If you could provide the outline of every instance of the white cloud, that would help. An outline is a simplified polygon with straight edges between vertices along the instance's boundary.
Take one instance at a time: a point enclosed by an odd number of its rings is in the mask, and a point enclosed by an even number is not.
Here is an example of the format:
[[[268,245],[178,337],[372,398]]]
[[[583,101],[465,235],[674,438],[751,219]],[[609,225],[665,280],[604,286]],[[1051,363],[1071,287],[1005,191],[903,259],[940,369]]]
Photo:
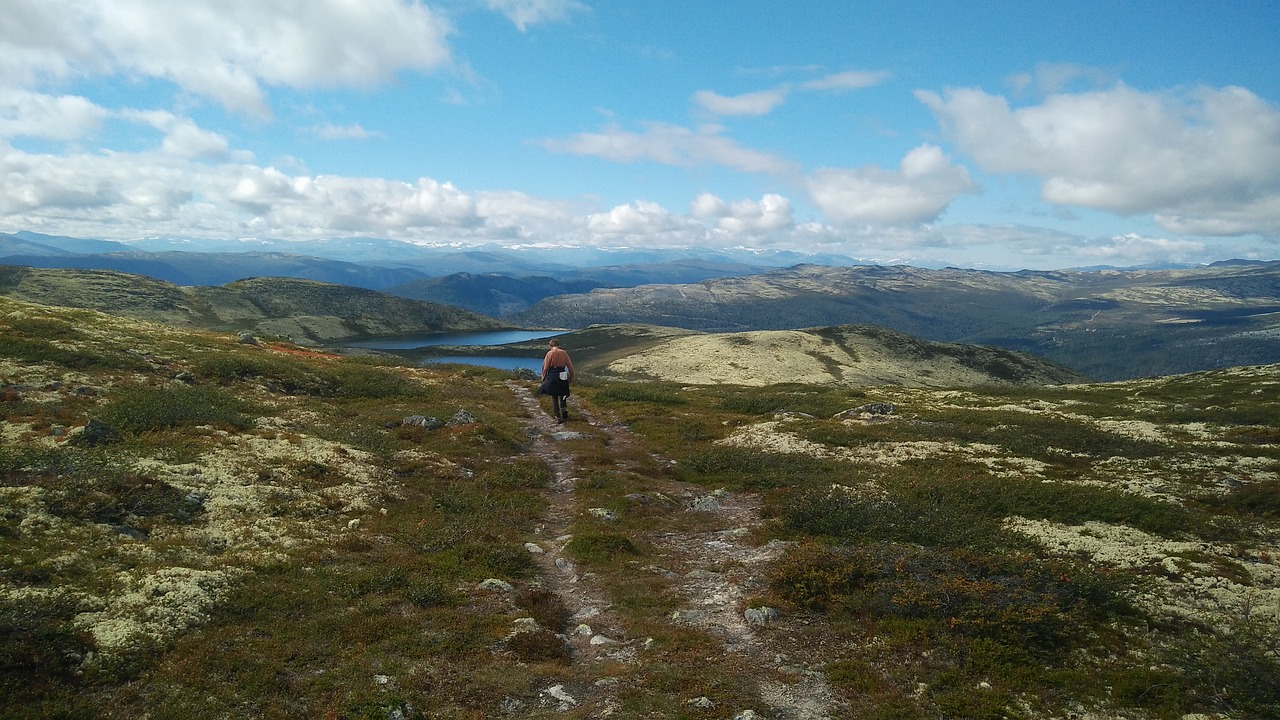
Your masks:
[[[191,119],[177,116],[167,111],[155,110],[149,111],[126,110],[117,112],[114,116],[132,122],[149,125],[165,134],[159,149],[166,154],[182,158],[225,159],[230,155],[230,146],[225,136],[200,128]]]
[[[484,191],[475,193],[475,213],[484,225],[477,231],[485,237],[493,239],[520,239],[532,242],[563,238],[567,232],[576,232],[579,226],[578,207],[570,202],[538,198],[519,191]]]
[[[650,123],[641,134],[610,125],[598,133],[582,133],[563,140],[544,140],[540,144],[553,151],[603,158],[614,162],[627,163],[643,160],[682,167],[718,165],[746,172],[783,174],[792,172],[796,169],[792,163],[767,153],[743,147],[723,135],[724,127],[717,125],[704,125],[694,129],[668,123]]]
[[[806,180],[811,197],[833,223],[842,224],[873,222],[893,225],[928,222],[937,218],[955,198],[962,194],[977,192],[978,188],[964,167],[953,165],[937,146],[923,145],[909,152],[903,159],[898,170],[890,171],[874,166],[867,166],[856,170],[832,168],[819,169]]]
[[[587,226],[592,232],[611,235],[623,234],[628,235],[654,235],[686,228],[686,221],[668,211],[659,204],[645,201],[637,201],[633,204],[619,205],[606,212],[589,215],[586,219]]]
[[[331,233],[395,232],[412,228],[468,227],[477,223],[474,199],[451,184],[423,177],[413,184],[374,178],[327,176],[288,178],[270,168],[244,178],[236,187],[229,199],[255,212],[269,227],[280,228],[299,226],[326,229]]]
[[[1068,63],[1053,63],[1041,62],[1036,65],[1033,71],[1015,74],[1009,77],[1005,83],[1018,94],[1033,93],[1043,95],[1048,95],[1062,92],[1078,81],[1083,81],[1091,87],[1101,87],[1114,84],[1116,80],[1114,73],[1103,69]]]
[[[525,32],[528,26],[545,22],[564,21],[574,12],[587,10],[588,6],[575,0],[487,0],[487,7],[506,16],[521,32]]]
[[[979,263],[992,257],[1020,257],[1030,267],[1142,263],[1169,260],[1200,262],[1227,256],[1247,256],[1250,248],[1212,248],[1193,241],[1129,236],[1093,240],[1035,227],[898,225],[794,223],[790,200],[775,193],[731,202],[706,192],[693,199],[685,213],[672,212],[654,202],[637,201],[597,212],[579,203],[538,198],[514,191],[467,192],[450,183],[423,177],[412,184],[380,179],[305,174],[247,163],[213,162],[157,150],[141,153],[83,153],[60,156],[26,153],[0,144],[0,227],[126,240],[144,236],[311,238],[372,235],[410,241],[479,244],[492,241],[607,246],[732,246],[786,248],[837,253],[883,262]],[[900,185],[949,175],[959,170],[926,145],[904,159],[900,169],[887,175]],[[150,121],[180,127],[187,121],[156,112]],[[861,212],[855,220],[873,222],[875,213]]]
[[[728,212],[728,207],[724,200],[708,192],[703,192],[690,202],[690,216],[697,218],[705,218],[724,217]]]
[[[795,85],[785,83],[769,89],[732,96],[726,96],[707,90],[698,91],[694,95],[694,102],[705,111],[721,116],[762,116],[771,112],[783,103],[794,89],[825,92],[865,88],[879,84],[891,76],[887,71],[846,71],[827,75]],[[803,68],[807,72],[811,72],[813,68]]]
[[[1122,85],[1104,91],[1049,96],[1039,105],[1012,109],[1006,99],[974,89],[953,89],[942,94],[920,91],[916,96],[936,113],[947,135],[985,170],[1036,175],[1042,179],[1042,197],[1050,203],[1099,209],[1125,215],[1152,213],[1161,226],[1171,231],[1221,235],[1280,232],[1280,110],[1242,87],[1202,88],[1176,93],[1144,93]]]
[[[728,97],[706,90],[695,92],[694,100],[700,107],[714,114],[724,116],[761,116],[769,113],[786,99],[787,91],[784,87],[749,93]]]
[[[109,114],[107,110],[80,96],[56,96],[18,90],[0,91],[0,138],[27,137],[61,141],[78,139],[99,129]]]
[[[383,133],[367,130],[358,123],[344,126],[338,126],[331,124],[320,125],[309,129],[309,133],[323,140],[361,140],[385,137]]]
[[[690,203],[690,216],[702,219],[717,218],[716,229],[731,235],[749,235],[775,232],[793,226],[792,209],[789,199],[777,194],[766,194],[758,201],[748,199],[728,203],[711,193],[702,193]]]
[[[846,71],[838,73],[830,74],[818,79],[807,81],[801,84],[801,89],[816,91],[834,91],[872,87],[885,81],[892,75],[887,71]]]
[[[225,137],[217,133],[201,129],[192,122],[188,120],[176,123],[168,131],[162,143],[162,148],[165,152],[182,157],[197,158],[219,159],[227,156],[229,148],[228,142]]]
[[[1203,256],[1205,246],[1204,242],[1178,239],[1144,237],[1138,234],[1130,233],[1101,240],[1074,244],[1065,249],[1081,259],[1088,259],[1115,264],[1142,264],[1156,262],[1195,262]]]
[[[67,223],[73,228],[80,222],[112,228],[124,224],[132,229],[156,217],[171,217],[174,209],[191,198],[189,173],[181,161],[173,162],[157,156],[131,156],[111,153],[62,157],[26,153],[0,146],[0,218],[17,227],[44,227],[48,222]]]
[[[142,153],[75,154],[62,157],[30,154],[6,147],[0,155],[0,223],[8,227],[40,229],[54,223],[70,232],[101,237],[132,237],[161,234],[233,237],[249,234],[286,238],[375,233],[407,238],[441,228],[467,232],[481,223],[474,198],[451,184],[423,178],[412,184],[375,178],[291,175],[273,167],[228,163],[212,165],[161,150]]]
[[[449,61],[448,23],[422,3],[404,0],[287,0],[154,2],[150,0],[7,0],[0,33],[0,76],[21,88],[44,79],[121,74],[167,79],[189,92],[214,99],[228,108],[267,115],[262,85],[297,87],[372,86],[405,69],[427,71],[441,67]]]

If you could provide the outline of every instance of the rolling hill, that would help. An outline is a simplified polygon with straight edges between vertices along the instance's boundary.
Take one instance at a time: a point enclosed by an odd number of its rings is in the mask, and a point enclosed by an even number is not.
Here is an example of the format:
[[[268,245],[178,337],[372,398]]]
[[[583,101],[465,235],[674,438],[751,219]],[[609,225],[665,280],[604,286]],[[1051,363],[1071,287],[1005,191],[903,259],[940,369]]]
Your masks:
[[[638,382],[661,382],[685,385],[736,385],[752,388],[781,383],[846,386],[959,387],[1040,386],[1084,382],[1083,375],[1034,355],[992,347],[928,341],[876,326],[852,325],[791,330],[709,333],[667,327],[638,325],[598,325],[558,336],[563,347],[571,351],[576,369],[595,377]],[[524,354],[538,358],[546,349],[541,340],[473,350],[474,354]],[[416,358],[464,353],[465,347],[432,347],[401,354]]]
[[[589,293],[548,298],[511,319],[526,322],[551,316],[568,328],[594,323],[642,323],[721,332],[871,323],[930,340],[990,345],[1041,355],[1096,379],[1109,380],[1280,361],[1280,262],[1223,264],[1184,270],[1027,271],[1004,273],[950,268],[934,270],[904,266],[799,266],[758,275],[691,283],[594,290]]]
[[[454,307],[412,300],[355,287],[290,278],[251,278],[219,286],[179,286],[144,276],[105,271],[33,268],[18,266],[0,266],[0,294],[43,304],[94,309],[111,314],[185,327],[268,334],[307,344],[333,344],[348,340],[379,336],[491,330],[510,326],[494,319]]]

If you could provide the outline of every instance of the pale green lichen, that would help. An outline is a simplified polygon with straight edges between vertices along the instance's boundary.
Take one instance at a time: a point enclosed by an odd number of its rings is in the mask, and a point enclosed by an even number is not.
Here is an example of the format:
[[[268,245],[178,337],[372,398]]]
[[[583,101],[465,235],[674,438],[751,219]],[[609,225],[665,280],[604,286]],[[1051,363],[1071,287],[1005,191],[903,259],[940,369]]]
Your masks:
[[[1135,593],[1134,599],[1151,612],[1165,616],[1186,618],[1216,626],[1224,626],[1233,620],[1248,617],[1268,623],[1280,623],[1280,566],[1274,558],[1280,556],[1280,547],[1259,548],[1243,561],[1232,547],[1198,540],[1172,540],[1155,536],[1131,527],[1095,521],[1074,525],[1014,517],[1005,520],[1006,528],[1033,538],[1050,554],[1065,557],[1088,556],[1092,562],[1123,569],[1148,571],[1149,586]],[[1233,579],[1221,575],[1223,566],[1231,566]]]
[[[102,599],[103,607],[98,610],[80,613],[75,619],[76,625],[91,633],[99,650],[108,653],[136,649],[147,643],[161,643],[181,632],[206,622],[213,607],[223,599],[232,581],[246,571],[233,569],[207,570],[179,567],[169,567],[146,573],[122,573],[119,581],[123,591]]]

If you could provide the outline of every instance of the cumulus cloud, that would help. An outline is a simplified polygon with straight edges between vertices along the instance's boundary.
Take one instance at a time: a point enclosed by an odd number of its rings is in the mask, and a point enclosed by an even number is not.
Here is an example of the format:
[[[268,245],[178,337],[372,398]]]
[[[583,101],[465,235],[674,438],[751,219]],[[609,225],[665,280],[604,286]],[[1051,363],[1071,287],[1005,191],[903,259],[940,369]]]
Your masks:
[[[521,32],[525,32],[529,26],[545,22],[562,21],[568,18],[572,13],[589,9],[586,5],[575,0],[487,0],[487,7],[506,16]]]
[[[838,253],[879,262],[979,262],[994,255],[1023,257],[1030,267],[1142,263],[1168,260],[1196,262],[1218,258],[1223,250],[1184,240],[1130,236],[1090,239],[1044,229],[1010,226],[873,225],[869,223],[901,217],[880,207],[873,212],[846,210],[859,224],[795,223],[790,200],[778,194],[766,194],[757,199],[727,200],[708,192],[693,198],[685,212],[673,212],[657,203],[640,200],[599,211],[578,201],[547,200],[515,191],[469,192],[447,182],[424,177],[409,183],[381,179],[308,174],[245,162],[222,162],[168,153],[160,147],[144,153],[77,153],[61,156],[27,153],[0,144],[0,226],[126,240],[143,236],[315,238],[370,235],[410,241],[478,244],[491,241],[574,245],[684,247],[705,245],[779,248]],[[888,176],[898,184],[957,171],[933,148],[924,145]],[[164,126],[183,127],[185,120],[157,114],[150,121]],[[874,179],[878,172],[861,171]]]
[[[784,87],[749,93],[733,96],[723,96],[711,91],[698,91],[694,96],[695,103],[705,110],[714,114],[724,116],[761,116],[769,113],[786,99],[787,91]]]
[[[1054,204],[1092,208],[1127,215],[1149,213],[1169,231],[1213,235],[1280,232],[1280,110],[1243,88],[1197,88],[1183,92],[1145,93],[1120,85],[1104,91],[1049,96],[1041,104],[1014,109],[1005,98],[974,89],[952,89],[940,94],[920,90],[916,96],[936,114],[946,134],[985,170],[1030,174],[1042,178],[1042,199]]]
[[[1193,240],[1146,237],[1133,233],[1103,239],[1073,244],[1065,249],[1081,259],[1092,259],[1099,262],[1127,264],[1159,262],[1185,262],[1196,261],[1203,257],[1206,245],[1202,242]]]
[[[628,163],[642,160],[683,167],[718,165],[746,172],[783,174],[795,171],[792,163],[767,153],[744,147],[723,135],[724,126],[709,124],[693,129],[669,123],[651,123],[641,132],[633,132],[611,125],[596,133],[582,133],[566,139],[540,141],[543,146],[553,151],[601,158],[615,162]]]
[[[702,219],[715,218],[717,230],[733,235],[752,235],[775,232],[791,227],[793,223],[791,202],[786,197],[776,194],[765,194],[759,201],[747,199],[729,203],[710,193],[702,193],[690,203],[690,216]]]
[[[0,77],[20,88],[40,80],[122,74],[165,79],[194,94],[208,97],[231,109],[267,115],[263,85],[303,88],[346,86],[367,87],[386,80],[405,69],[429,71],[448,63],[450,25],[424,4],[405,0],[263,0],[229,3],[222,0],[185,0],[181,2],[153,2],[149,0],[8,0],[0,28]]]
[[[151,126],[165,134],[160,149],[166,154],[186,158],[221,159],[226,158],[230,153],[229,142],[223,135],[202,129],[193,121],[166,111],[147,111],[126,110],[114,113],[115,117]]]
[[[376,178],[292,175],[276,168],[234,163],[211,164],[160,150],[143,153],[74,154],[62,157],[26,153],[6,147],[0,155],[0,217],[8,226],[40,228],[52,219],[72,231],[82,222],[94,236],[134,237],[144,234],[205,234],[218,237],[233,237],[249,234],[288,238],[374,233],[413,238],[417,232],[442,228],[466,231],[481,224],[474,198],[451,184],[424,177],[412,184]]]
[[[816,171],[806,180],[810,196],[832,222],[842,224],[873,222],[893,225],[929,222],[937,218],[955,198],[962,194],[978,192],[978,187],[964,167],[952,164],[939,147],[925,144],[913,149],[901,160],[898,170],[887,170],[874,166],[852,169],[827,168]]]
[[[635,203],[616,206],[607,212],[592,214],[586,218],[587,227],[593,232],[614,235],[620,234],[631,235],[654,235],[686,228],[686,221],[656,203],[645,201],[636,201]]]
[[[111,113],[84,97],[67,95],[57,96],[19,90],[0,91],[0,138],[26,137],[60,141],[73,140],[98,130]]]

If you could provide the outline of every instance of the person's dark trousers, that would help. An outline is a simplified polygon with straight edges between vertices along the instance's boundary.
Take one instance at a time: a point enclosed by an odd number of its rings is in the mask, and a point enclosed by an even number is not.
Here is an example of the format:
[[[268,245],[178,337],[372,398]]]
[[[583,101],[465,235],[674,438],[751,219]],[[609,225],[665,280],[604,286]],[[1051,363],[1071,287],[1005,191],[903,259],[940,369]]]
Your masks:
[[[553,414],[558,421],[562,422],[568,419],[567,406],[567,396],[562,396],[552,395],[553,409]]]

